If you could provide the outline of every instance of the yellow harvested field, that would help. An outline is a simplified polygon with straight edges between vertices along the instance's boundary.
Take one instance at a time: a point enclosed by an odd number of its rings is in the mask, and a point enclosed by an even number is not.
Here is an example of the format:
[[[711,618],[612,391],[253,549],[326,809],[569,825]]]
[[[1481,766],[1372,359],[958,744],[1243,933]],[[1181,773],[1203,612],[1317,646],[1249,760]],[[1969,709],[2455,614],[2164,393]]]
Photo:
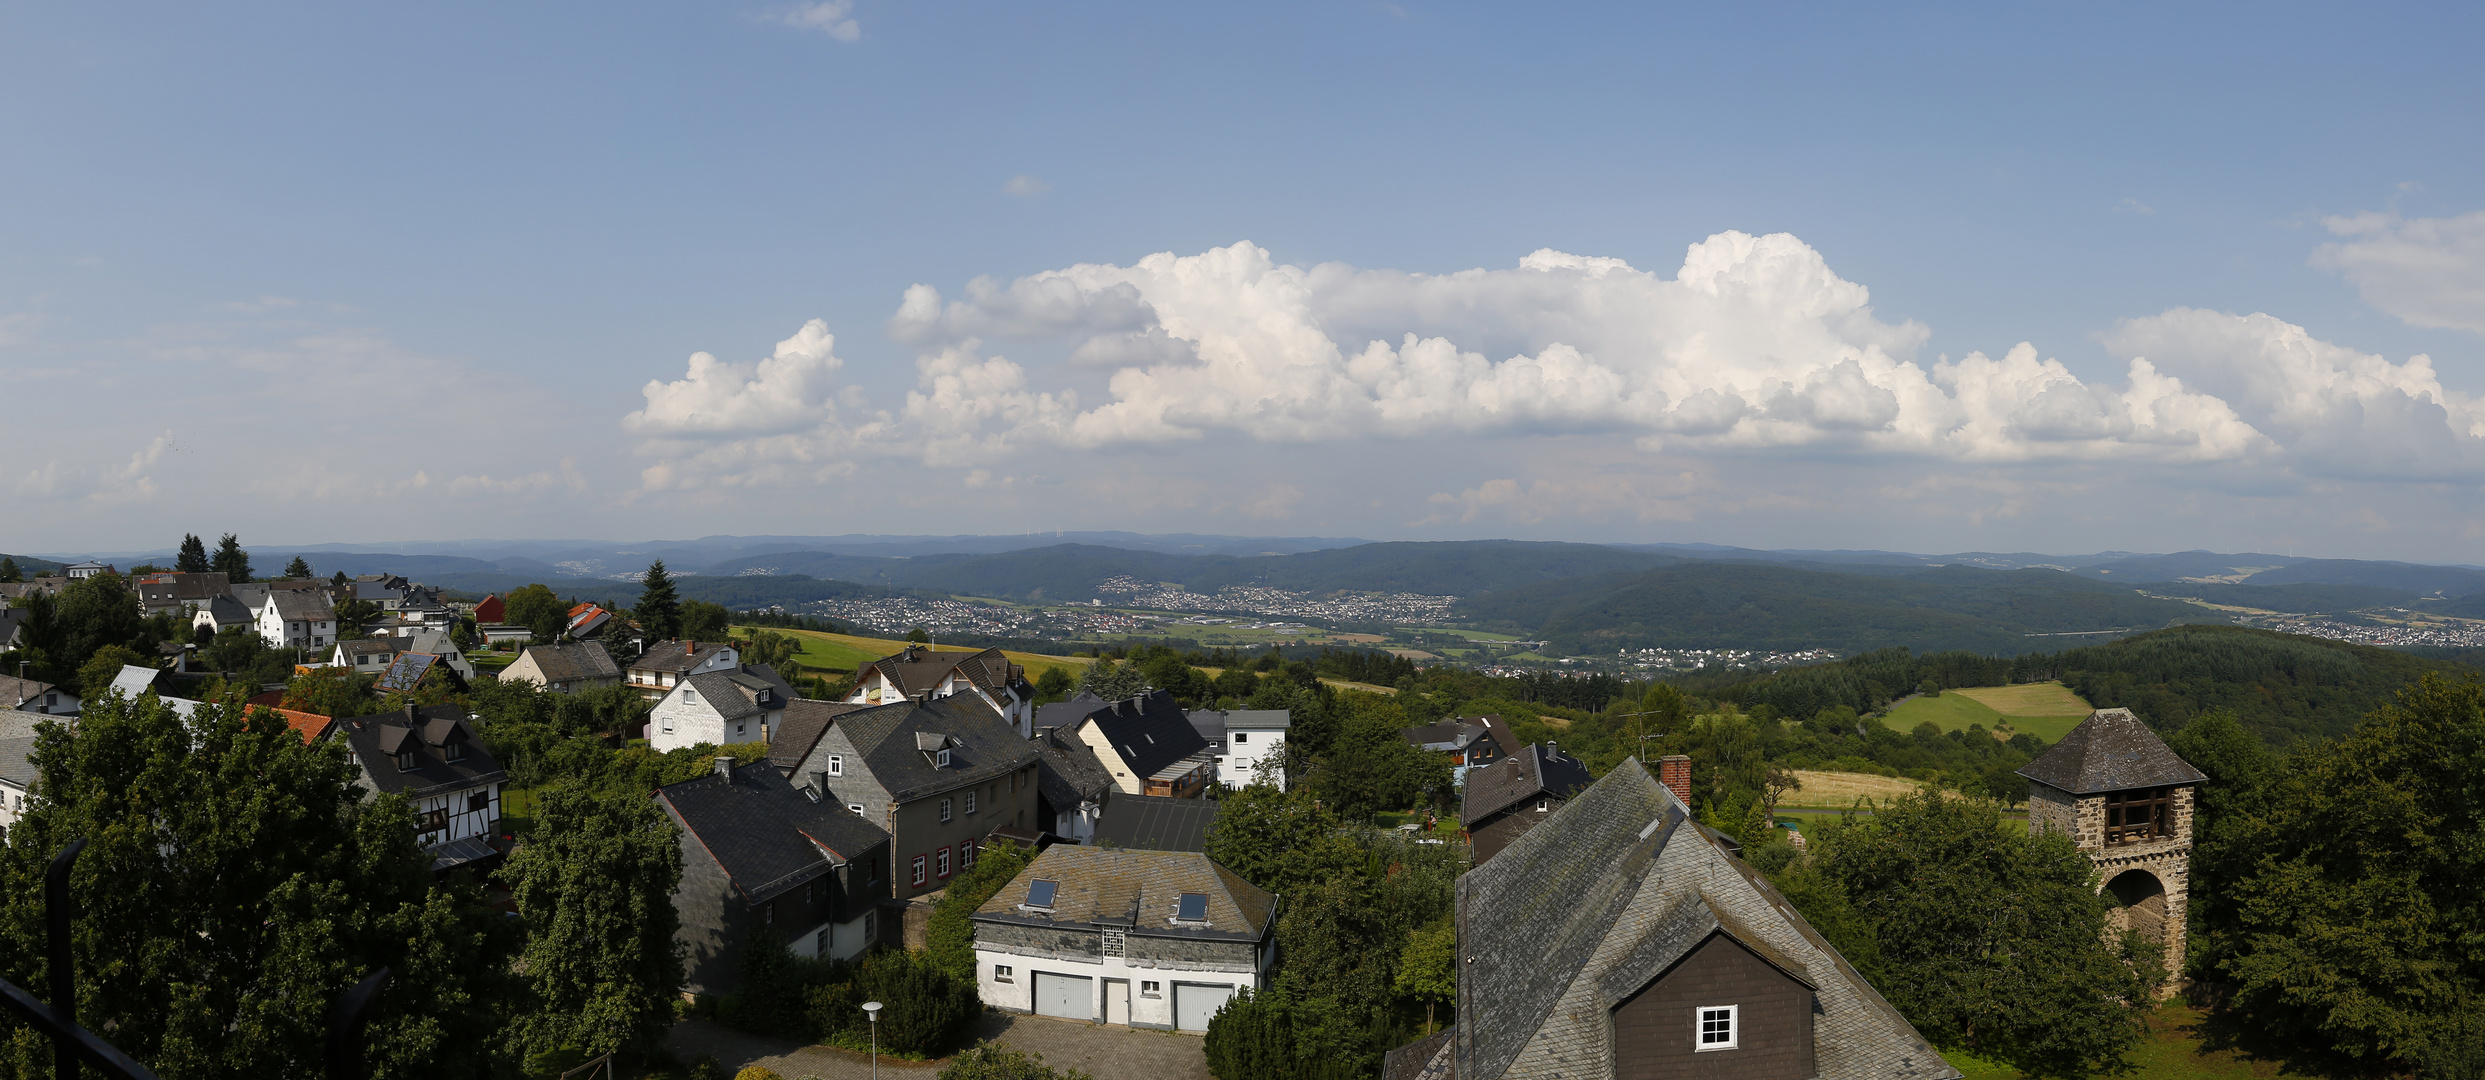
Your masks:
[[[2090,704],[2059,682],[2045,682],[1993,687],[1957,689],[1948,691],[1981,703],[2008,717],[2050,717],[2074,715],[2084,716],[2093,710]]]
[[[1394,695],[1399,692],[1397,688],[1324,677],[1319,681],[1336,689],[1357,691],[1388,695]]]
[[[1780,804],[1789,807],[1813,807],[1843,809],[1851,806],[1861,797],[1885,803],[1897,797],[1921,792],[1925,787],[1918,782],[1869,774],[1807,770],[1795,770],[1794,774],[1802,783],[1802,787],[1787,794]]]

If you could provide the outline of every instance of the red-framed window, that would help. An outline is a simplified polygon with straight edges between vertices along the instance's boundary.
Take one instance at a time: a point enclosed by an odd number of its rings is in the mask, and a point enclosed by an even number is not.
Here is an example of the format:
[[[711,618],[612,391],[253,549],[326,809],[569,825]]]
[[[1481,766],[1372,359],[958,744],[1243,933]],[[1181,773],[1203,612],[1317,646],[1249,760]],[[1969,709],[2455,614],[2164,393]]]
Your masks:
[[[952,848],[945,846],[937,851],[937,873],[939,877],[945,879],[952,875]]]
[[[927,858],[922,855],[916,855],[912,861],[912,884],[919,887],[927,882],[926,874]]]

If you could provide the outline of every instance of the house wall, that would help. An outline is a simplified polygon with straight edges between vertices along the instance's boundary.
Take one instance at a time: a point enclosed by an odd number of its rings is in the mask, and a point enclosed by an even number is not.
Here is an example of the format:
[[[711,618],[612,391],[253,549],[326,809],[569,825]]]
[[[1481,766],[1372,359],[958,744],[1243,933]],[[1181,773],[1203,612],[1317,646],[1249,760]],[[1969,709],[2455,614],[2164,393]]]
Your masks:
[[[1005,825],[1027,828],[1036,823],[1036,770],[1032,763],[1016,771],[971,785],[977,793],[977,812],[969,816],[963,809],[967,785],[913,799],[897,806],[882,826],[890,832],[897,865],[892,894],[896,899],[907,899],[944,888],[964,867],[959,851],[968,842],[980,843],[992,830]],[[925,881],[917,885],[911,869],[916,856],[925,859]],[[940,821],[940,803],[951,799],[951,821]],[[940,874],[940,852],[949,851],[949,874]]]
[[[1565,801],[1539,794],[1487,816],[1479,823],[1467,823],[1475,865],[1480,865],[1558,810]],[[1539,799],[1544,799],[1547,811],[1538,812],[1535,808]]]
[[[501,815],[501,783],[493,783],[446,793],[431,795],[412,800],[417,822],[418,844],[428,846],[471,837],[488,836]],[[432,814],[445,811],[445,828],[425,831],[423,825]],[[485,796],[481,809],[471,809],[475,795]]]
[[[833,800],[850,808],[860,806],[858,813],[884,828],[890,818],[891,802],[889,793],[872,775],[842,726],[832,723],[788,779],[797,787],[810,784],[813,773],[829,771],[829,758],[836,757],[842,761],[842,775],[827,776],[826,781]]]
[[[1133,776],[1128,762],[1123,758],[1120,751],[1092,720],[1084,720],[1079,725],[1073,736],[1093,751],[1098,762],[1104,765],[1111,774],[1115,788],[1127,794],[1143,794],[1146,777]]]
[[[28,790],[13,783],[0,782],[0,828],[13,826],[24,814],[30,794]]]
[[[1048,928],[980,921],[974,922],[978,993],[984,1003],[999,1010],[1024,1014],[1033,1012],[1034,974],[1039,971],[1092,978],[1092,1014],[1103,1021],[1108,980],[1128,980],[1131,1027],[1174,1029],[1174,983],[1228,986],[1238,991],[1263,989],[1263,976],[1273,953],[1260,942],[1224,942],[1153,938],[1134,933],[1125,936],[1122,956],[1104,956],[1101,933],[1093,928]],[[1008,982],[999,981],[995,970],[1003,965],[1013,969]],[[1144,996],[1142,986],[1152,981],[1158,985],[1157,997]]]
[[[1261,762],[1273,759],[1280,763],[1287,729],[1260,729],[1228,725],[1226,742],[1227,753],[1219,758],[1220,778],[1226,787],[1238,789],[1256,781]],[[1272,779],[1282,791],[1286,782],[1283,768],[1281,763],[1272,768]]]
[[[1716,935],[1636,994],[1616,1006],[1611,1016],[1614,1080],[1686,1080],[1690,1078],[1733,1077],[1743,1080],[1804,1080],[1814,1076],[1813,993],[1727,937]],[[1703,1052],[1695,1050],[1696,1009],[1737,1005],[1738,1048]]]
[[[667,813],[675,821],[684,870],[672,896],[678,922],[675,938],[682,947],[686,991],[697,994],[730,993],[739,977],[740,949],[751,916],[725,872],[691,831],[668,808]]]

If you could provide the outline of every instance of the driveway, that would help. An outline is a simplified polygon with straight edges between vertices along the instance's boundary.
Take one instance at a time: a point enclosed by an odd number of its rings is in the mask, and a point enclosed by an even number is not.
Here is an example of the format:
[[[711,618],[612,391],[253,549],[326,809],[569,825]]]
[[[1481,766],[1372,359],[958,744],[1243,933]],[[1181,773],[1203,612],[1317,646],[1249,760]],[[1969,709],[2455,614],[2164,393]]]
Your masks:
[[[1048,1066],[1083,1069],[1098,1080],[1211,1080],[1205,1062],[1203,1041],[1199,1036],[987,1012],[979,1028],[979,1037],[1016,1049],[1041,1054]],[[791,1080],[814,1076],[824,1080],[867,1080],[872,1074],[868,1056],[826,1046],[810,1046],[743,1033],[706,1020],[690,1019],[676,1025],[667,1038],[667,1048],[685,1063],[703,1054],[714,1056],[730,1075],[749,1065],[762,1065]],[[931,1080],[944,1062],[911,1063],[885,1057],[878,1063],[882,1075],[898,1080]]]

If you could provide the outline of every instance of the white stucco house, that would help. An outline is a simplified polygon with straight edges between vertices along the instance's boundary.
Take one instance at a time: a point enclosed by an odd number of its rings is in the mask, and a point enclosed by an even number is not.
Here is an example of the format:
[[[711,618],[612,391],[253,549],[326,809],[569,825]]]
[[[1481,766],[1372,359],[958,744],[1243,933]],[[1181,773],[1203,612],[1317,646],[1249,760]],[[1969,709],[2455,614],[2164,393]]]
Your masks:
[[[1203,1032],[1220,1006],[1241,990],[1262,990],[1273,959],[1277,899],[1199,853],[1140,850],[1055,844],[972,915],[979,995],[986,1005],[1005,1011],[1144,1028]]]
[[[722,746],[767,741],[783,722],[787,702],[794,697],[789,687],[765,667],[745,666],[739,669],[691,675],[679,682],[658,702],[650,714],[648,738],[653,749],[662,752],[703,744]]]
[[[1218,777],[1226,788],[1238,789],[1265,778],[1282,791],[1286,785],[1283,748],[1290,725],[1289,710],[1192,710],[1187,715],[1195,730],[1208,740],[1217,758]]]
[[[271,646],[282,648],[327,648],[335,642],[336,628],[334,611],[325,592],[314,589],[269,589],[252,612],[256,629]]]

